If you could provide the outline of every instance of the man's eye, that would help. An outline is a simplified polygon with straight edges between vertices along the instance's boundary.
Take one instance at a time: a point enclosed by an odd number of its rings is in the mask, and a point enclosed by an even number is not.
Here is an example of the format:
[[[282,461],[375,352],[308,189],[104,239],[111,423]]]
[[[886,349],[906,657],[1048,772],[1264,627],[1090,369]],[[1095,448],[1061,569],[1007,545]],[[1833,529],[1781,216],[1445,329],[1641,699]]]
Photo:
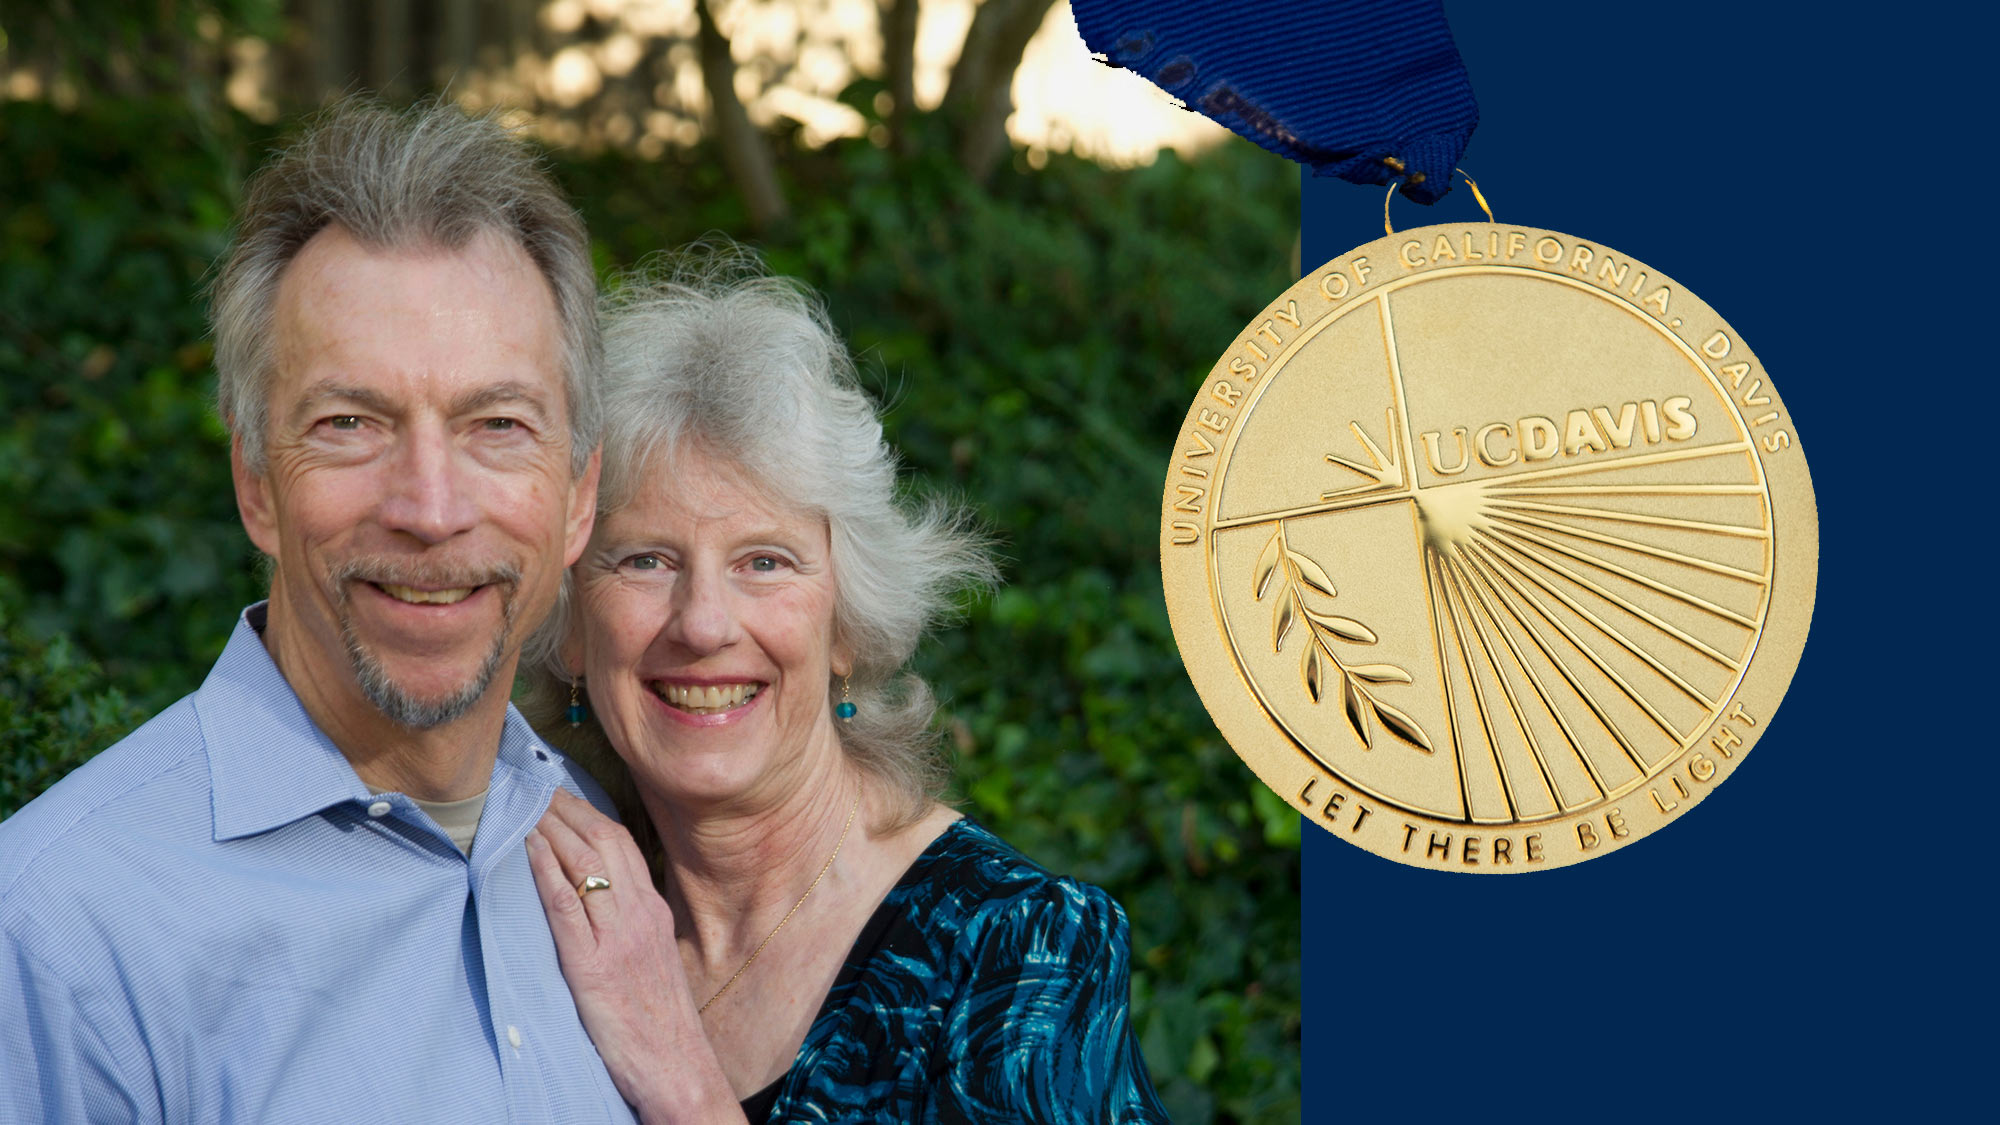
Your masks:
[[[518,420],[504,417],[488,418],[484,422],[484,428],[489,431],[504,432],[515,430],[519,425]]]
[[[340,431],[350,431],[360,429],[361,419],[357,416],[349,415],[331,417],[328,422],[331,428]]]

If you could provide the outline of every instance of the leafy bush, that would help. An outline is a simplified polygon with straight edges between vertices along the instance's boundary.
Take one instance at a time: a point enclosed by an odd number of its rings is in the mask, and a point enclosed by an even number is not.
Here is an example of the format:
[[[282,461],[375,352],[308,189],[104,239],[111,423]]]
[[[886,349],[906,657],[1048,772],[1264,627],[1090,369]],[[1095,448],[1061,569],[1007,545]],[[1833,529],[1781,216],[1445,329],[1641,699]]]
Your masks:
[[[886,429],[921,483],[974,502],[1004,544],[1009,584],[924,648],[922,668],[943,693],[964,808],[1042,862],[1110,888],[1133,919],[1135,1022],[1155,1078],[1177,1121],[1269,1121],[1299,1114],[1298,817],[1256,783],[1219,738],[1186,681],[1165,616],[1157,556],[1159,501],[1171,440],[1203,373],[1253,313],[1288,281],[1296,183],[1291,167],[1244,144],[1123,173],[1056,155],[1042,171],[1005,170],[984,188],[961,175],[942,136],[903,157],[861,141],[783,155],[795,220],[763,247],[774,268],[820,288],[887,406]],[[0,406],[0,583],[6,642],[0,649],[1,815],[146,713],[195,686],[258,584],[232,504],[225,437],[207,404],[213,386],[197,290],[222,243],[240,174],[269,135],[239,119],[199,121],[171,104],[101,102],[69,114],[22,103],[0,104],[0,161],[15,170],[0,218]],[[556,168],[585,212],[606,270],[716,229],[744,229],[717,153],[701,148],[651,163],[620,155],[556,158]]]
[[[0,748],[0,811],[11,812],[137,725],[148,713],[108,682],[101,669],[62,634],[44,641],[13,620],[0,627]],[[0,582],[0,608],[18,603],[18,594]]]
[[[239,606],[257,596],[250,551],[233,507],[226,436],[210,405],[214,385],[201,302],[201,279],[224,244],[244,142],[239,135],[217,136],[172,102],[125,102],[67,114],[41,103],[0,102],[1,161],[9,170],[6,204],[0,214],[0,484],[0,578],[12,579],[22,596],[19,612],[37,635],[67,632],[136,698],[156,707],[191,689],[219,653]]]

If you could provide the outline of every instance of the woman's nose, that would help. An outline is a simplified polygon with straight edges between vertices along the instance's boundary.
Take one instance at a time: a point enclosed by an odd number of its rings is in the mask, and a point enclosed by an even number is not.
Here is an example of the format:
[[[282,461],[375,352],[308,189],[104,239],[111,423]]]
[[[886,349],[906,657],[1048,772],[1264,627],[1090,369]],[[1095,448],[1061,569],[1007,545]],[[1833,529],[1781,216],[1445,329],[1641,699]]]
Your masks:
[[[737,623],[734,605],[726,582],[721,576],[705,573],[701,567],[688,567],[677,583],[666,631],[670,639],[697,654],[711,652],[727,646],[735,637]]]

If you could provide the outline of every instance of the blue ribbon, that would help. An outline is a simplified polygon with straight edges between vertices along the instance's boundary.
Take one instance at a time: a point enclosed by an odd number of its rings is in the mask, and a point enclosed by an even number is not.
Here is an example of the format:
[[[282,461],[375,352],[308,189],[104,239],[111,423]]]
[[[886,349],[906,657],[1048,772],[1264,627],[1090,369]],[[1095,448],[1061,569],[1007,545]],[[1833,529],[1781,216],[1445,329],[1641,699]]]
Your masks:
[[[1312,4],[1278,4],[1245,0],[1072,0],[1072,11],[1086,45],[1111,64],[1137,72],[1185,104],[1270,150],[1312,168],[1314,174],[1361,184],[1401,183],[1404,196],[1429,204],[1449,192],[1455,168],[1477,123],[1477,110],[1466,70],[1450,35],[1440,0],[1325,0]]]

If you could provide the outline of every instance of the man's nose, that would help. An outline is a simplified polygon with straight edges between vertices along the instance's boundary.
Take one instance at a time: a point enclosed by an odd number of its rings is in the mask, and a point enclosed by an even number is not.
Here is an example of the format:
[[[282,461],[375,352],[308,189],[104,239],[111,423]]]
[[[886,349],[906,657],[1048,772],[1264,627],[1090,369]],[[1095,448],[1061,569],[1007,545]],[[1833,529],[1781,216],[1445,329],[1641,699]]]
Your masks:
[[[405,533],[427,544],[440,543],[475,526],[479,512],[476,494],[477,473],[445,425],[425,422],[404,429],[397,455],[390,460],[385,496],[379,510],[379,520],[388,530]]]

